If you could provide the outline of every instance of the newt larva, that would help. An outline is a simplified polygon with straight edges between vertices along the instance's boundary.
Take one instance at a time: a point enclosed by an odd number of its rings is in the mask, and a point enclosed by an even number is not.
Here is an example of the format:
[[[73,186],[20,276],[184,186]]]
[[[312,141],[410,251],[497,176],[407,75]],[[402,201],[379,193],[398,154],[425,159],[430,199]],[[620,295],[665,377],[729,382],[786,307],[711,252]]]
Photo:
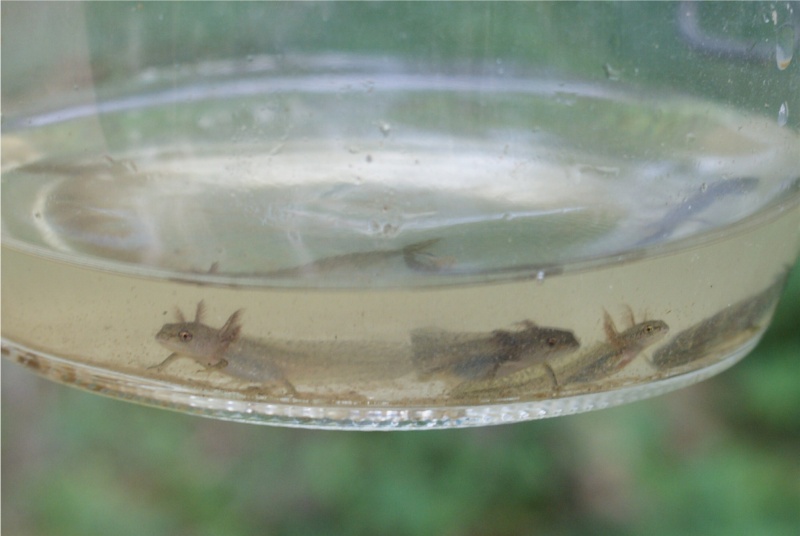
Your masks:
[[[653,244],[669,238],[678,227],[724,197],[732,195],[741,195],[753,191],[759,184],[759,180],[752,177],[741,177],[720,180],[707,186],[691,196],[685,199],[672,209],[667,212],[657,224],[657,229],[636,244],[638,246]]]
[[[763,328],[766,319],[779,299],[789,274],[788,266],[767,288],[750,297],[735,303],[691,327],[680,332],[664,346],[652,355],[651,364],[661,371],[683,366],[706,357],[713,353],[718,354],[731,349]]]
[[[203,323],[204,304],[201,300],[197,306],[194,321],[187,321],[180,309],[176,309],[177,323],[164,324],[156,336],[157,341],[172,352],[163,362],[150,368],[154,370],[161,371],[172,362],[181,357],[190,358],[205,368],[211,370],[217,370],[224,374],[236,378],[271,385],[276,385],[290,395],[297,396],[294,386],[285,378],[283,369],[276,362],[277,350],[268,344],[241,336],[241,309],[233,313],[222,327],[217,329]]]
[[[244,278],[252,277],[287,280],[327,279],[333,281],[343,278],[364,277],[377,274],[389,268],[396,258],[401,257],[405,267],[414,272],[431,273],[440,273],[450,268],[456,261],[451,257],[440,257],[427,251],[432,245],[440,241],[440,238],[433,238],[393,249],[382,249],[349,253],[324,257],[301,265],[267,271],[251,272],[238,272],[228,273],[221,269],[219,260],[212,263],[210,268],[201,270],[195,269],[188,270],[189,274]],[[184,274],[170,279],[179,282],[189,282],[200,285],[209,284],[187,278]],[[227,283],[221,283],[224,287]]]
[[[463,381],[489,379],[510,374],[517,370],[546,361],[564,353],[573,352],[579,347],[579,342],[571,331],[539,326],[527,320],[520,323],[524,329],[516,330],[496,330],[489,333],[457,333],[428,328],[415,330],[411,333],[412,357],[419,379],[424,380],[434,377],[453,378]]]
[[[619,371],[626,366],[645,349],[663,338],[669,331],[668,325],[660,320],[647,320],[634,325],[632,313],[631,318],[632,326],[622,332],[618,332],[611,316],[604,310],[604,329],[606,336],[606,341],[599,343],[574,359],[564,363],[554,363],[553,367],[559,388],[575,383],[583,383],[605,378]]]
[[[406,266],[414,271],[431,272],[436,272],[451,261],[449,259],[441,260],[426,251],[430,246],[440,241],[440,238],[434,238],[394,249],[350,253],[323,258],[306,264],[289,268],[275,270],[259,274],[265,277],[299,279],[329,275],[334,272],[360,270],[372,267],[397,257],[402,257]]]
[[[235,311],[221,328],[215,328],[203,323],[204,306],[202,300],[198,305],[194,320],[188,321],[180,310],[176,308],[177,322],[164,324],[156,336],[157,341],[172,352],[164,361],[149,368],[160,372],[176,360],[182,358],[191,359],[208,371],[212,371],[252,384],[246,390],[281,396],[346,404],[368,402],[361,390],[385,389],[399,379],[410,375],[414,371],[408,355],[409,347],[407,342],[354,340],[264,340],[241,335],[241,310]],[[294,385],[299,385],[310,390],[298,391]]]
[[[535,364],[504,377],[474,382],[465,382],[450,391],[450,395],[457,398],[476,397],[485,398],[512,397],[540,393],[550,393],[564,389],[575,391],[588,390],[591,382],[600,381],[620,371],[645,349],[665,336],[669,329],[665,322],[658,320],[647,320],[634,325],[619,333],[610,315],[604,310],[604,328],[606,340],[595,345],[582,352],[574,352],[557,356],[542,363]]]

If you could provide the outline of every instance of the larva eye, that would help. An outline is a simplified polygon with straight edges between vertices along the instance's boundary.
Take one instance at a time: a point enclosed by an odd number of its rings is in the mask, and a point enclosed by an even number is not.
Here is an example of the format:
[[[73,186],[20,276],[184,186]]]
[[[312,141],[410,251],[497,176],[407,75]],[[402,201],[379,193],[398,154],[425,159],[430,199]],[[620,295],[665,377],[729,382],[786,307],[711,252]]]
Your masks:
[[[557,340],[555,337],[551,337],[549,338],[548,338],[546,342],[547,342],[548,346],[552,346],[551,347],[556,345],[558,341]]]
[[[645,327],[647,333],[651,333],[654,329],[653,325],[649,324]]]
[[[186,330],[181,330],[178,335],[180,339],[182,342],[186,342],[191,341],[193,337],[192,333]]]

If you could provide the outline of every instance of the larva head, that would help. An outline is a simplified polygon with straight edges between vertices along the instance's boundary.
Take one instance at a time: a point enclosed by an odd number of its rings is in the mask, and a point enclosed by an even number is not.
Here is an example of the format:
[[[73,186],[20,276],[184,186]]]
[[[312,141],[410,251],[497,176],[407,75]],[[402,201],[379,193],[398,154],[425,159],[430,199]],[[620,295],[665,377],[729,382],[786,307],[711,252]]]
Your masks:
[[[662,338],[668,333],[669,329],[668,325],[664,322],[659,320],[648,320],[635,325],[624,333],[625,338],[632,343],[639,343],[642,348],[654,343]]]
[[[194,321],[187,322],[182,312],[176,308],[176,315],[178,322],[165,324],[156,336],[156,340],[165,347],[175,353],[186,356],[205,366],[216,366],[223,358],[228,345],[238,338],[240,330],[239,319],[241,315],[241,310],[233,313],[224,326],[218,330],[201,322],[204,312],[204,305],[202,301],[198,303]]]
[[[221,343],[218,337],[218,330],[199,322],[180,322],[164,324],[156,336],[156,340],[163,346],[175,353],[189,357],[201,364],[207,366],[214,365],[217,361],[221,348]]]

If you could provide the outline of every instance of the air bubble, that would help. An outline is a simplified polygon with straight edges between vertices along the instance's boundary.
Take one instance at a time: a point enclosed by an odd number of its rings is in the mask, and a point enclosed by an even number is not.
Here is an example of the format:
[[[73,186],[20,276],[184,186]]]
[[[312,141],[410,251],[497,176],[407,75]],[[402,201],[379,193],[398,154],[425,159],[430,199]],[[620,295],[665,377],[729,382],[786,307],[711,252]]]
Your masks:
[[[789,114],[787,102],[783,102],[779,108],[778,117],[778,124],[781,128],[786,125],[788,121],[788,114]]]
[[[795,39],[795,31],[792,23],[785,23],[776,29],[776,60],[779,70],[785,70],[789,65],[792,59],[793,55]]]

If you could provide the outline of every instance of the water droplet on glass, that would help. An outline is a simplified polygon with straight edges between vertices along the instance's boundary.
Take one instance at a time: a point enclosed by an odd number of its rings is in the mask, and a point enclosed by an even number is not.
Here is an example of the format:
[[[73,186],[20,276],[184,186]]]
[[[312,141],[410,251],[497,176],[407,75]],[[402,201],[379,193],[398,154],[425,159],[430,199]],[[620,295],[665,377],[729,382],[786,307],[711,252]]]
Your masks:
[[[778,117],[778,124],[781,128],[786,125],[788,121],[788,104],[784,101],[779,108]]]
[[[792,23],[785,23],[776,29],[776,59],[779,70],[785,70],[789,65],[792,60],[795,40],[795,31]]]

